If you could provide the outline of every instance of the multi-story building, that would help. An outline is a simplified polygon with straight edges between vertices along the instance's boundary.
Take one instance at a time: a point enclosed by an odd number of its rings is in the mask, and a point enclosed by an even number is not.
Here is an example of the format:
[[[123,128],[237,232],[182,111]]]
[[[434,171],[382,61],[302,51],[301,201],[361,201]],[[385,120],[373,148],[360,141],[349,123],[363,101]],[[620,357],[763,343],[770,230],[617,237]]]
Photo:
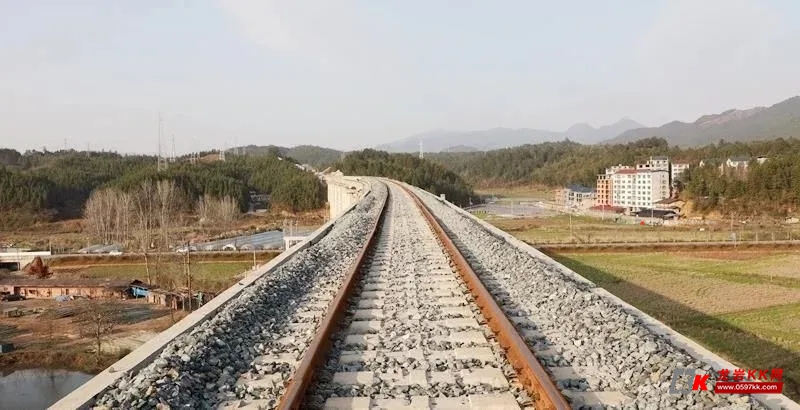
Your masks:
[[[649,169],[646,167],[640,168],[634,170],[628,169],[623,169],[611,175],[612,193],[611,191],[612,205],[616,206],[634,208],[652,208],[655,203],[670,196],[670,176],[668,171],[663,169]]]
[[[671,178],[673,183],[681,179],[683,172],[690,168],[690,164],[686,162],[672,162],[670,165],[671,174]]]
[[[656,202],[670,197],[671,177],[672,168],[668,157],[664,156],[651,156],[645,164],[638,164],[634,167],[622,165],[613,166],[606,169],[604,174],[597,175],[596,206],[614,206],[632,208],[652,208]]]
[[[612,191],[613,193],[612,174],[610,173],[603,174],[598,174],[595,195],[595,206],[612,206]]]
[[[670,198],[671,194],[670,174],[668,170],[655,170],[650,172],[650,176],[643,179],[643,188],[642,197],[646,208],[653,208],[655,203],[664,199]]]
[[[636,169],[643,170],[659,170],[670,171],[669,158],[665,156],[651,156],[645,164],[637,164]]]
[[[623,207],[634,206],[634,202],[637,170],[633,169],[620,169],[611,174],[612,196],[611,206],[621,206]]]
[[[571,185],[561,191],[563,198],[562,204],[571,207],[588,208],[594,205],[595,199],[595,191],[588,187],[580,185]]]
[[[620,164],[619,165],[608,167],[605,171],[606,174],[610,175],[622,170],[631,170],[635,169],[634,167]]]

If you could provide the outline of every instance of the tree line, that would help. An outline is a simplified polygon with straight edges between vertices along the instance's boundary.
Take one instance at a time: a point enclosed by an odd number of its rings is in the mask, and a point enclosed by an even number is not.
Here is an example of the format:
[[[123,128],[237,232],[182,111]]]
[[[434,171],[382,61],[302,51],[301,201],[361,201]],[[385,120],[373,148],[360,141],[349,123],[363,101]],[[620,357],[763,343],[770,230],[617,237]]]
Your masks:
[[[584,145],[569,141],[542,143],[484,152],[454,153],[433,153],[427,157],[456,173],[475,186],[485,186],[538,184],[555,187],[571,184],[596,185],[596,176],[612,165],[633,165],[644,162],[651,156],[665,155],[674,161],[688,162],[692,166],[686,176],[685,188],[681,196],[696,202],[697,209],[704,212],[715,210],[726,212],[736,211],[750,213],[764,211],[782,214],[800,207],[800,140],[779,138],[771,140],[729,143],[723,140],[703,147],[687,148],[671,146],[663,138],[648,138],[625,144],[605,145]],[[747,173],[720,172],[718,165],[735,156],[759,157],[764,156],[770,159],[761,166],[753,160]],[[707,163],[707,167],[697,167],[701,160]]]
[[[229,156],[227,161],[193,164],[183,161],[171,163],[166,171],[157,171],[156,158],[144,156],[125,156],[114,153],[93,153],[64,152],[52,153],[30,152],[17,156],[4,149],[1,153],[5,161],[0,167],[0,213],[29,213],[38,215],[43,219],[80,217],[92,193],[99,189],[112,188],[124,193],[133,194],[145,184],[156,185],[160,180],[174,183],[182,198],[181,211],[192,211],[196,202],[203,197],[225,199],[234,202],[239,210],[246,210],[251,191],[269,194],[271,206],[294,211],[303,211],[321,207],[325,202],[324,187],[315,175],[297,168],[293,162],[273,155],[251,156]]]
[[[402,181],[426,190],[437,195],[444,194],[449,201],[464,206],[469,204],[474,198],[472,187],[468,184],[456,173],[448,170],[441,165],[409,154],[390,154],[386,152],[367,149],[362,151],[350,153],[341,161],[333,166],[347,175],[381,176]]]
[[[769,214],[773,216],[785,216],[790,212],[796,213],[800,204],[800,155],[790,154],[772,157],[762,164],[752,160],[746,172],[722,168],[722,171],[714,164],[689,170],[686,174],[684,196],[693,200],[695,209],[700,212],[719,211],[725,214],[750,215]]]

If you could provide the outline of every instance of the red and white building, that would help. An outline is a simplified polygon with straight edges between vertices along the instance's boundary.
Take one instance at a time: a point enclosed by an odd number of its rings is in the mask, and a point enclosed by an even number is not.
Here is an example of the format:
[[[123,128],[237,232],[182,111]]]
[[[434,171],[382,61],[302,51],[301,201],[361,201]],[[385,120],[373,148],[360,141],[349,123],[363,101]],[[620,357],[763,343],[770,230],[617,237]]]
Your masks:
[[[652,157],[644,164],[639,164],[635,167],[620,165],[610,167],[602,174],[597,176],[596,206],[608,206],[632,208],[653,208],[656,202],[670,197],[670,180],[671,180],[669,159],[665,157]]]

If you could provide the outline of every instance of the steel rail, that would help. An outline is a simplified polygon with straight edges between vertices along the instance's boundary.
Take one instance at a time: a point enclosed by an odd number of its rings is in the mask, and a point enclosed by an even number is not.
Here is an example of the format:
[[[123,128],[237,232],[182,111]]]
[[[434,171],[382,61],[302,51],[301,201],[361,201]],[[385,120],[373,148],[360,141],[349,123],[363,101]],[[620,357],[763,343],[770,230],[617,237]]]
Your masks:
[[[353,293],[356,283],[360,280],[362,267],[377,238],[377,234],[385,216],[389,195],[387,186],[387,196],[380,205],[381,211],[370,232],[369,238],[357,256],[346,275],[343,285],[329,305],[328,309],[312,342],[304,355],[278,404],[277,409],[300,409],[303,403],[306,391],[317,369],[321,368],[332,346],[331,339],[338,327],[348,305],[348,300]]]
[[[485,287],[478,276],[436,219],[419,197],[405,186],[400,185],[411,197],[433,230],[473,296],[489,326],[495,334],[497,340],[506,352],[509,361],[516,371],[523,386],[532,399],[537,409],[570,409],[571,407],[532,352],[490,293]]]

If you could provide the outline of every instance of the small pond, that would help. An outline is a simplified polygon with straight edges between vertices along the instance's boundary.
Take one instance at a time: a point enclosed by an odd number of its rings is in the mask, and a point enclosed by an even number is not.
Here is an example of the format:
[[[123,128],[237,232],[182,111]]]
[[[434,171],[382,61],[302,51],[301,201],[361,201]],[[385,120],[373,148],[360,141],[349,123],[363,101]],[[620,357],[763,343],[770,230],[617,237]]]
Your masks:
[[[30,410],[45,409],[93,377],[92,375],[74,371],[39,369],[28,369],[0,375],[0,408],[7,410],[14,410],[19,409]]]

